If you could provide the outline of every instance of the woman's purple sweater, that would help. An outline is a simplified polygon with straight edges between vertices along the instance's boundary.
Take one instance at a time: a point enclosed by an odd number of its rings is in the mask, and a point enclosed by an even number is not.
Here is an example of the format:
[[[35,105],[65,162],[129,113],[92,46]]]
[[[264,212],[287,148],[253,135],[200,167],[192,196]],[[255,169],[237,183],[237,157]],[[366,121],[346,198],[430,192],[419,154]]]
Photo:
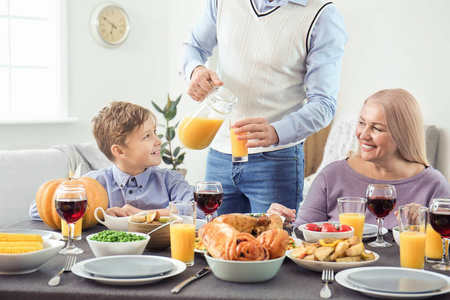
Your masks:
[[[399,180],[378,180],[363,176],[351,168],[345,159],[328,164],[315,178],[298,214],[294,225],[298,226],[306,223],[326,221],[338,221],[339,219],[337,200],[340,197],[365,197],[366,189],[369,184],[390,184],[395,186],[397,193],[397,200],[395,210],[400,206],[410,203],[416,203],[428,207],[432,198],[450,198],[450,185],[443,175],[436,169],[429,167],[413,177]],[[391,229],[396,226],[398,226],[398,222],[393,212],[385,218],[384,227]],[[368,209],[366,212],[366,223],[376,224],[376,218]]]

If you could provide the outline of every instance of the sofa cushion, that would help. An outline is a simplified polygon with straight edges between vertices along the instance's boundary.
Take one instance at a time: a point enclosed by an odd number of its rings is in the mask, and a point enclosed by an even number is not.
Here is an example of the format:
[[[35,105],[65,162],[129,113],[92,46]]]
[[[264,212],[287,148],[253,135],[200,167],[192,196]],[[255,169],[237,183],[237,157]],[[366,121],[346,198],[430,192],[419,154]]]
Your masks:
[[[15,221],[25,219],[30,219],[28,215],[30,203],[35,199],[35,195],[38,189],[45,181],[68,177],[68,162],[64,152],[56,149],[31,149],[27,150],[0,150],[0,201],[2,208],[0,211],[0,227],[7,225]]]

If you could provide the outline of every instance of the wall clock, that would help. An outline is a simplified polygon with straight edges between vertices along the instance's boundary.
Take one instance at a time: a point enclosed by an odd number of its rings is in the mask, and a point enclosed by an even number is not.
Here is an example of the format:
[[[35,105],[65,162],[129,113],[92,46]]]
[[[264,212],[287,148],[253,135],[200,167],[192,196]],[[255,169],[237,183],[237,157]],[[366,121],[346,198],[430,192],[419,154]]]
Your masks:
[[[90,24],[91,32],[95,40],[101,45],[105,47],[116,47],[125,42],[129,34],[130,28],[130,23],[126,12],[119,4],[112,2],[103,2],[94,9],[91,16]]]

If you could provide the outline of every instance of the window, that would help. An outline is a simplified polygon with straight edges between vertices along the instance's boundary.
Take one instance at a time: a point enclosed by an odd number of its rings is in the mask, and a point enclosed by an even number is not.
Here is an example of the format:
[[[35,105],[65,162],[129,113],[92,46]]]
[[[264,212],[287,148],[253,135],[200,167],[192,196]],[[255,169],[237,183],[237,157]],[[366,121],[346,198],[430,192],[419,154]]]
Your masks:
[[[67,115],[66,60],[66,0],[0,0],[0,123],[14,123],[68,121]]]

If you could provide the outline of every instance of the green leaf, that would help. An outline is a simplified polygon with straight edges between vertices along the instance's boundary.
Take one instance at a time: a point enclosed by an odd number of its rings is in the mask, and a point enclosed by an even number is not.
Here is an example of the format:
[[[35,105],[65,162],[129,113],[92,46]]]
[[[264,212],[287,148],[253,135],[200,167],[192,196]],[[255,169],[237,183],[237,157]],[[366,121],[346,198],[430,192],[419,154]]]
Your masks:
[[[174,151],[173,156],[176,157],[177,157],[179,152],[180,152],[181,148],[182,147],[176,147],[176,149]]]
[[[160,156],[166,155],[170,156],[170,151],[166,149],[162,149],[164,150],[161,150],[160,154],[162,155]]]
[[[162,134],[158,134],[158,138],[161,139],[165,136]]]
[[[170,157],[165,156],[163,157],[162,158],[164,162],[165,163],[169,165],[173,164],[172,163],[172,161]]]
[[[166,112],[165,117],[165,119],[170,121],[171,120],[176,116],[177,113],[176,106],[175,109],[172,109]]]
[[[168,144],[169,146],[169,142],[165,142],[161,145],[161,149],[164,149]]]
[[[154,102],[152,100],[152,103],[155,109],[160,113],[164,114],[163,110]]]
[[[174,103],[176,107],[177,104],[178,106],[179,101],[180,102],[182,95],[181,93],[174,102],[176,103]]]
[[[174,128],[167,128],[166,134],[166,138],[168,141],[172,141],[173,140],[175,136],[175,132]]]

